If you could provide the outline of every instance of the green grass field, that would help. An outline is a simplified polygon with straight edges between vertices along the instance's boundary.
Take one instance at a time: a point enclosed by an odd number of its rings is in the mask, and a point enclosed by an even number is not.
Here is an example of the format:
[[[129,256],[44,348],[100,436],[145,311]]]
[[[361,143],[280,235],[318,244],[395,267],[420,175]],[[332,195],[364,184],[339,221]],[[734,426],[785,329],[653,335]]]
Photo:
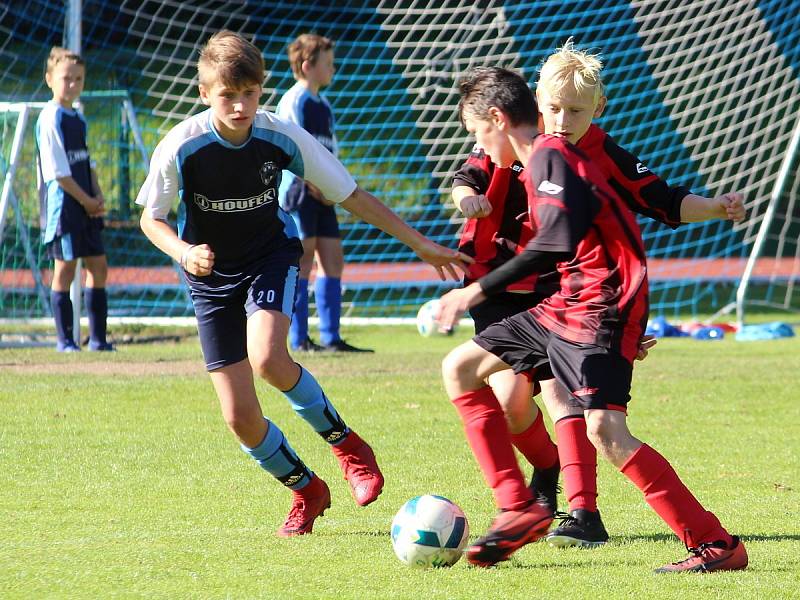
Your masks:
[[[469,335],[464,329],[455,337],[424,341],[409,327],[350,329],[348,341],[378,349],[375,355],[302,357],[350,425],[373,444],[388,482],[379,501],[365,509],[354,505],[330,450],[294,415],[283,397],[261,385],[264,412],[281,426],[298,452],[330,485],[334,503],[310,536],[283,541],[273,535],[288,510],[289,494],[244,455],[224,426],[194,338],[177,344],[123,346],[113,355],[59,355],[48,349],[0,350],[0,597],[5,598],[500,598],[800,598],[800,521],[796,504],[800,490],[800,337],[770,342],[662,340],[646,361],[637,364],[630,415],[631,431],[666,455],[703,503],[746,542],[752,566],[745,572],[704,575],[653,575],[652,569],[686,555],[681,544],[643,502],[638,491],[606,463],[599,466],[600,506],[613,541],[597,550],[555,550],[540,542],[523,548],[510,561],[490,570],[469,568],[464,560],[448,570],[414,571],[393,557],[388,531],[393,514],[410,497],[425,493],[445,494],[466,510],[473,537],[484,532],[493,517],[493,502],[466,445],[456,414],[444,396],[438,367],[447,350]]]

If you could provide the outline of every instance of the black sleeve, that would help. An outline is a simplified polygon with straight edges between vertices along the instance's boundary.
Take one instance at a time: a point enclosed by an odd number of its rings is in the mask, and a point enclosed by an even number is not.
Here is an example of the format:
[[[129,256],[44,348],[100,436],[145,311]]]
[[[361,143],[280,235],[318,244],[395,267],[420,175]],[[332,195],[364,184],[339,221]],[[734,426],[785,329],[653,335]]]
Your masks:
[[[570,253],[548,252],[526,248],[523,252],[482,277],[478,281],[484,294],[488,296],[504,291],[509,285],[534,273],[540,273],[553,271],[556,263],[569,259],[572,255]]]
[[[529,243],[527,247],[533,250],[574,254],[578,244],[585,236],[600,207],[600,202],[588,183],[571,168],[563,151],[552,146],[535,151],[527,168],[535,191],[534,204],[536,219],[536,233]]]
[[[618,145],[609,135],[604,142],[604,151],[614,164],[614,171],[608,181],[632,211],[665,224],[674,229],[681,224],[680,212],[683,200],[691,191],[683,186],[671,186],[648,168],[638,157]]]
[[[475,148],[471,153],[465,162],[454,175],[452,187],[466,186],[476,190],[478,194],[485,194],[488,189],[491,178],[491,174],[492,166],[491,162],[481,149]]]

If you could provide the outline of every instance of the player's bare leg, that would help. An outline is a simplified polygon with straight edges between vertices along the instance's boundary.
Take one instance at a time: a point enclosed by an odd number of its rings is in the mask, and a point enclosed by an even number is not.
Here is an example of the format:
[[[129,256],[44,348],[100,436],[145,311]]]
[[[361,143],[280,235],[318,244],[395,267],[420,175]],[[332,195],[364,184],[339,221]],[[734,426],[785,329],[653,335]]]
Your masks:
[[[586,410],[587,435],[600,454],[615,466],[643,492],[646,501],[684,543],[691,554],[689,558],[656,569],[660,573],[685,571],[706,572],[722,570],[737,570],[747,568],[748,558],[744,545],[737,536],[732,536],[724,529],[715,515],[705,509],[682,482],[668,461],[652,448],[635,438],[628,430],[625,413],[613,410]]]
[[[508,368],[494,373],[488,377],[488,382],[502,408],[507,420],[512,442],[516,448],[535,469],[529,486],[538,502],[545,504],[552,512],[556,512],[559,474],[558,452],[546,429],[541,412],[533,398],[534,386],[531,380],[524,374],[516,374]]]
[[[106,285],[108,270],[107,259],[105,255],[97,255],[83,258],[87,273],[84,294],[85,304],[89,319],[89,328],[90,332],[89,345],[89,351],[111,352],[115,350],[114,346],[106,340],[108,306],[107,302]]]
[[[442,365],[445,388],[463,423],[467,440],[488,484],[492,489],[499,512],[486,534],[466,550],[468,562],[478,566],[489,566],[506,559],[519,548],[542,537],[552,521],[552,512],[534,501],[533,495],[525,483],[517,462],[504,414],[494,394],[484,381],[493,373],[508,369],[508,365],[470,340],[453,350],[444,360]]]
[[[297,456],[277,426],[264,418],[256,393],[251,365],[246,359],[237,363],[220,368],[209,373],[220,403],[224,420],[243,448],[259,465],[292,491],[293,501],[285,521],[277,533],[283,537],[301,535],[312,532],[314,522],[330,505],[330,493],[325,482],[310,471]]]
[[[341,239],[337,237],[329,237],[317,236],[316,241],[316,255],[317,271],[315,283],[315,295],[320,323],[320,343],[324,351],[333,352],[360,353],[373,352],[373,350],[355,347],[343,340],[340,335],[341,299],[341,281],[345,266],[344,256]]]
[[[276,311],[258,310],[248,319],[247,332],[249,359],[255,373],[285,394],[295,411],[327,442],[338,461],[355,500],[362,507],[375,501],[382,491],[384,480],[372,449],[358,434],[346,425],[313,376],[290,357],[286,344],[289,322],[288,316]]]
[[[306,352],[320,352],[323,348],[313,341],[310,336],[308,330],[309,305],[308,301],[309,293],[309,279],[314,265],[317,237],[308,237],[301,240],[303,248],[303,254],[300,259],[298,281],[297,298],[294,309],[293,321],[291,325],[291,333],[289,338],[293,351]]]
[[[560,524],[548,534],[547,540],[550,545],[561,548],[574,547],[592,548],[605,544],[609,537],[603,523],[596,503],[597,493],[597,451],[588,439],[583,409],[576,405],[568,391],[554,377],[540,382],[542,389],[542,398],[555,426],[564,490],[569,504],[567,513],[559,513]]]
[[[53,278],[51,284],[51,307],[55,320],[57,336],[57,351],[62,352],[75,352],[80,351],[80,340],[76,340],[73,328],[73,321],[74,315],[72,303],[69,294],[70,287],[75,275],[77,260],[68,261],[55,259],[54,263]]]

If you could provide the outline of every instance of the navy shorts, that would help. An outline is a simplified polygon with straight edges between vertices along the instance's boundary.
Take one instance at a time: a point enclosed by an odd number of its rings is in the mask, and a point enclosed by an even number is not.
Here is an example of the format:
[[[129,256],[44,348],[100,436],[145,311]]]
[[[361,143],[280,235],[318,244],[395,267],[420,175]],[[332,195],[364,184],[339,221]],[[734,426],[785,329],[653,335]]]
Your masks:
[[[316,199],[309,193],[308,188],[299,178],[295,178],[287,193],[284,203],[284,207],[293,219],[297,227],[300,239],[314,237],[340,238],[340,232],[337,217],[334,206],[324,204]]]
[[[299,267],[299,254],[296,250],[279,252],[245,272],[231,276],[225,276],[215,273],[207,277],[193,279],[204,284],[202,290],[190,282],[190,293],[194,307],[202,350],[207,370],[213,370],[239,362],[247,357],[247,319],[259,310],[269,310],[281,312],[291,318],[294,304]]]
[[[55,237],[52,241],[46,244],[46,253],[49,258],[65,261],[71,261],[80,258],[106,255],[101,233],[102,229],[94,225],[89,225],[82,230]]]
[[[620,354],[611,349],[595,345],[570,342],[553,333],[535,319],[530,312],[523,312],[488,327],[473,339],[478,345],[510,365],[515,373],[527,372],[533,369],[543,369],[548,362],[554,376],[565,386],[572,396],[574,406],[584,409],[602,409],[623,410],[629,401],[632,376],[632,365]]]

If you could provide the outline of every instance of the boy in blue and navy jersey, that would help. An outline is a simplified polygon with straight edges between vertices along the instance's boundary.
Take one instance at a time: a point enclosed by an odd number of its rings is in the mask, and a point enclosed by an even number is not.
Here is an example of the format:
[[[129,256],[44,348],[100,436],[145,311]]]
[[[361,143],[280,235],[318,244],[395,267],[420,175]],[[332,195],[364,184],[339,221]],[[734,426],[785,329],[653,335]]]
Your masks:
[[[319,188],[286,171],[280,189],[280,206],[294,218],[304,250],[301,260],[294,315],[290,328],[289,341],[293,350],[310,351],[359,352],[370,351],[354,347],[341,339],[340,332],[341,300],[342,292],[341,279],[344,266],[343,251],[334,203],[325,198]],[[288,57],[296,83],[281,99],[275,111],[278,115],[304,128],[336,157],[337,151],[334,115],[330,104],[320,89],[330,84],[334,73],[334,44],[330,39],[316,34],[302,34],[288,46]],[[314,290],[319,322],[321,346],[312,341],[308,332],[309,278],[315,258],[317,262]]]
[[[85,72],[84,63],[80,56],[64,48],[53,47],[48,58],[45,80],[54,97],[41,112],[35,127],[38,156],[42,230],[48,256],[55,260],[51,289],[51,306],[57,330],[57,350],[65,352],[79,351],[79,340],[75,340],[73,329],[73,307],[69,295],[69,289],[75,275],[77,259],[83,258],[87,269],[85,296],[90,328],[89,350],[109,351],[114,349],[106,340],[107,300],[106,292],[107,262],[101,235],[105,202],[92,166],[87,145],[87,126],[83,116],[71,107],[83,91]]]
[[[290,357],[286,342],[303,248],[293,220],[278,205],[278,189],[284,168],[316,185],[326,197],[407,244],[444,277],[444,269],[456,279],[455,265],[463,269],[460,253],[438,246],[407,225],[373,196],[360,188],[336,158],[301,127],[258,109],[265,69],[260,51],[237,33],[222,31],[212,36],[201,52],[198,67],[200,98],[211,109],[189,118],[172,129],[156,147],[147,178],[136,201],[144,207],[140,225],[150,241],[181,264],[194,306],[204,358],[227,424],[245,450],[258,464],[293,492],[293,504],[278,534],[285,537],[311,533],[315,519],[331,504],[329,487],[302,462],[277,426],[264,417],[255,389],[254,372],[286,396],[294,410],[329,444],[342,469],[357,503],[362,506],[372,503],[382,491],[384,481],[371,447],[347,426],[314,377]],[[176,198],[181,200],[178,234],[166,220]]]

